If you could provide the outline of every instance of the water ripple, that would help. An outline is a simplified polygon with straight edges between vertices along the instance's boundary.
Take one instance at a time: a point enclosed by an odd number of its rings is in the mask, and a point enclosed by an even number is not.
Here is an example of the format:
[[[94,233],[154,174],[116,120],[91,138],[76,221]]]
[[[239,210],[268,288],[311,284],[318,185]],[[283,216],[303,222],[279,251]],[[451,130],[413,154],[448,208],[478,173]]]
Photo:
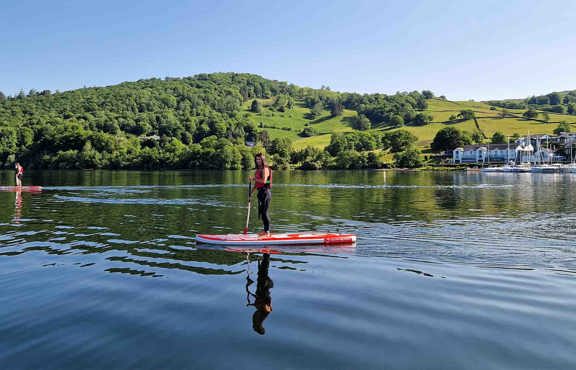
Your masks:
[[[107,198],[84,197],[80,197],[59,195],[55,195],[54,198],[60,201],[67,202],[93,203],[100,204],[117,204],[140,205],[198,205],[216,207],[224,207],[225,205],[220,202],[216,201],[193,199],[170,199],[148,198],[127,198],[123,199]]]
[[[388,174],[370,172],[288,173],[274,184],[272,209],[273,231],[308,230],[354,232],[360,237],[354,248],[299,247],[277,248],[264,272],[262,251],[195,245],[195,232],[237,232],[244,227],[246,198],[245,174],[231,174],[227,184],[201,184],[212,177],[187,173],[176,183],[199,182],[191,185],[81,186],[47,186],[41,194],[23,194],[17,203],[13,193],[0,193],[0,329],[2,336],[0,359],[3,368],[250,368],[255,366],[274,368],[306,368],[419,369],[514,369],[527,368],[572,369],[576,363],[576,243],[574,177],[507,176],[471,176],[454,173]],[[253,330],[264,300],[272,309],[259,324],[266,330],[264,336]],[[261,226],[254,209],[250,230]]]

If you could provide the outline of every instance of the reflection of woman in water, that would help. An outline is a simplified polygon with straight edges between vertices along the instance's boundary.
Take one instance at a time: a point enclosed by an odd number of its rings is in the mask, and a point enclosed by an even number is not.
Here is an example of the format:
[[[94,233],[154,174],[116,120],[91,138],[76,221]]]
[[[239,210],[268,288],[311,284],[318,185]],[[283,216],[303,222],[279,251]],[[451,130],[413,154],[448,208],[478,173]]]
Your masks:
[[[23,201],[22,196],[22,192],[17,190],[15,193],[15,204],[14,221],[15,223],[19,223],[20,221],[22,209]]]
[[[252,317],[253,325],[253,329],[258,333],[262,335],[265,334],[265,329],[263,326],[263,322],[272,310],[270,290],[273,286],[273,281],[269,278],[268,273],[270,261],[270,255],[265,253],[263,256],[261,261],[258,261],[258,269],[257,288],[255,294],[249,291],[248,286],[254,282],[248,277],[247,278],[246,290],[248,294],[248,305],[253,305],[256,309]],[[254,302],[250,303],[250,296],[254,297]]]

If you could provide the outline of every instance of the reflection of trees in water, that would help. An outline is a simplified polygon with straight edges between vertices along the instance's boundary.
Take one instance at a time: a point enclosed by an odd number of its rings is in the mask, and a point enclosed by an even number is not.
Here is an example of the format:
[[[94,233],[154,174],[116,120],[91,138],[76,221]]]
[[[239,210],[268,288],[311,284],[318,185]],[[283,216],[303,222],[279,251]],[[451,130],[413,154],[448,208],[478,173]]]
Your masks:
[[[26,253],[41,251],[50,255],[68,255],[73,250],[84,255],[108,253],[111,251],[129,254],[131,257],[121,256],[110,256],[106,258],[107,261],[134,264],[145,267],[182,270],[205,275],[227,275],[240,274],[241,270],[233,271],[232,269],[198,266],[196,264],[206,264],[226,266],[233,266],[243,261],[241,254],[215,250],[198,250],[192,249],[188,251],[177,250],[169,247],[145,245],[141,247],[150,248],[159,251],[156,253],[149,250],[141,251],[133,246],[126,246],[114,245],[113,248],[103,243],[98,247],[92,246],[97,243],[88,242],[84,243],[61,243],[46,241],[27,241],[22,249],[14,250],[0,253],[0,256],[14,256]],[[130,273],[138,271],[138,275],[145,276],[155,274],[154,272],[135,270],[127,267],[120,268],[108,268],[107,272],[117,272]]]
[[[112,273],[123,273],[151,277],[162,276],[148,269],[162,269],[186,271],[204,275],[237,275],[244,271],[236,266],[244,262],[243,254],[218,249],[202,248],[196,248],[192,245],[187,249],[176,248],[151,242],[127,245],[106,243],[104,239],[97,243],[93,240],[66,242],[49,241],[45,232],[33,235],[28,235],[26,242],[19,238],[12,244],[17,250],[10,249],[10,242],[4,242],[8,250],[1,252],[0,256],[15,256],[32,252],[43,252],[49,255],[86,255],[86,262],[91,262],[89,255],[114,254],[105,258],[111,263],[120,263],[127,266],[116,266],[104,265],[105,271]],[[305,261],[285,259],[279,259],[282,263],[291,264],[301,264]],[[82,267],[90,267],[95,263],[73,263]],[[98,238],[106,239],[111,237],[98,235]],[[128,265],[136,265],[141,268],[133,268]],[[93,234],[91,239],[95,239]]]
[[[457,209],[460,205],[461,201],[461,196],[460,192],[455,189],[451,188],[445,189],[438,189],[434,191],[434,194],[437,205],[441,208],[448,210],[453,210]]]
[[[175,269],[198,273],[204,275],[232,275],[239,274],[243,271],[234,271],[223,269],[210,268],[204,267],[194,266],[186,264],[174,262],[159,262],[151,260],[137,259],[125,257],[110,257],[106,259],[113,262],[133,263],[138,265],[143,266],[158,268],[171,269]]]
[[[106,272],[115,273],[121,273],[139,276],[148,277],[162,277],[163,275],[155,273],[156,272],[148,272],[141,270],[136,270],[128,268],[110,268],[106,270]]]
[[[252,319],[252,324],[253,330],[259,334],[264,335],[265,331],[263,324],[264,321],[272,311],[272,305],[270,289],[275,285],[269,275],[270,255],[265,253],[263,255],[261,260],[258,260],[258,270],[257,285],[255,293],[252,293],[249,288],[253,282],[248,274],[247,279],[246,287],[248,306],[254,306],[256,310],[253,314]],[[251,298],[253,298],[253,302],[251,302]],[[249,254],[248,257],[250,259]]]

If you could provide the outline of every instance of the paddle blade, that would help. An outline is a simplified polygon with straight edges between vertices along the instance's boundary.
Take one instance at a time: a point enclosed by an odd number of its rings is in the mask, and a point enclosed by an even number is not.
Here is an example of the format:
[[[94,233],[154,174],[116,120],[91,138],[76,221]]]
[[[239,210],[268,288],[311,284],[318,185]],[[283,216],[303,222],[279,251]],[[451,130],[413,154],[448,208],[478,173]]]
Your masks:
[[[249,221],[250,217],[251,203],[251,197],[249,196],[248,206],[247,213],[246,223],[245,227],[243,231],[243,234],[247,234],[248,232]]]

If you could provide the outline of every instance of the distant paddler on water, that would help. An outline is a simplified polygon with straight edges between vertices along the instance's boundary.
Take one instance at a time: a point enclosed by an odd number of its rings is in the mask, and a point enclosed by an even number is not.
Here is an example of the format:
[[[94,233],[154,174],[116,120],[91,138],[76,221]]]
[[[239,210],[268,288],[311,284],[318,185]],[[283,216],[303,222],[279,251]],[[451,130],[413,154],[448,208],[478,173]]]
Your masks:
[[[22,181],[24,170],[23,166],[18,162],[16,162],[15,165],[15,175],[16,185],[17,187],[21,187],[22,185]]]
[[[18,162],[15,162],[14,166],[15,172],[15,178],[16,186],[0,186],[0,191],[9,192],[42,192],[42,186],[23,186],[22,183],[24,171],[24,167]]]

